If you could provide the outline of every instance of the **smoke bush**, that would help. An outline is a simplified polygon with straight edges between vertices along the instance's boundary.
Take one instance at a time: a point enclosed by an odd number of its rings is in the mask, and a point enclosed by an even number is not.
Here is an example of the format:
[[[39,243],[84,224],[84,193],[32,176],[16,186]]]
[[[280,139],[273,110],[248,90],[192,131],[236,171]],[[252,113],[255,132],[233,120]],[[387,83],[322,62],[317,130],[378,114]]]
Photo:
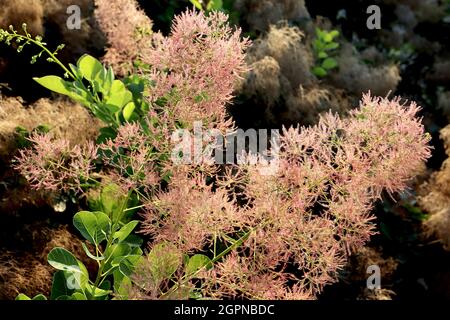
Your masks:
[[[204,295],[219,298],[236,298],[240,297],[264,299],[315,298],[325,285],[335,281],[337,272],[344,264],[352,249],[364,245],[375,231],[370,210],[384,188],[392,193],[402,190],[430,155],[429,138],[424,135],[423,127],[415,116],[419,109],[413,102],[407,109],[400,105],[399,99],[373,98],[368,94],[363,97],[360,108],[343,120],[331,114],[324,115],[317,125],[311,128],[285,129],[282,139],[279,174],[273,176],[261,175],[258,167],[249,166],[238,169],[238,173],[221,176],[215,190],[204,184],[204,179],[181,172],[168,191],[162,192],[148,204],[143,229],[158,242],[165,241],[172,243],[182,252],[196,252],[215,246],[217,242],[231,246],[237,242],[239,246],[216,264],[205,280]],[[230,184],[239,185],[248,200],[245,205],[238,205],[235,192],[230,192]]]
[[[234,87],[236,81],[246,69],[244,61],[244,51],[249,44],[248,39],[241,40],[241,31],[232,29],[227,23],[227,16],[220,12],[213,12],[207,16],[203,13],[196,13],[189,11],[175,18],[170,36],[164,39],[142,60],[153,67],[150,77],[154,82],[154,87],[150,91],[149,100],[154,101],[163,96],[168,98],[167,105],[183,124],[189,126],[195,121],[203,120],[206,127],[217,126],[228,127],[224,106],[231,100]]]
[[[430,155],[429,139],[416,116],[419,109],[413,102],[409,107],[402,106],[399,99],[374,98],[369,94],[364,95],[360,107],[343,119],[330,113],[321,117],[319,123],[313,127],[285,128],[281,140],[277,174],[263,175],[256,165],[216,166],[175,165],[168,157],[172,148],[169,138],[172,132],[179,128],[191,129],[195,121],[201,120],[206,128],[232,128],[234,123],[226,117],[225,105],[231,101],[233,88],[245,68],[244,53],[249,41],[240,39],[240,30],[234,31],[226,24],[227,17],[221,13],[204,14],[188,11],[175,19],[170,37],[161,39],[140,58],[151,67],[141,71],[151,84],[147,89],[147,99],[151,107],[145,118],[120,126],[115,136],[102,144],[71,147],[66,141],[52,140],[47,136],[32,136],[34,148],[21,151],[17,167],[35,188],[65,191],[82,189],[85,182],[107,177],[139,196],[143,209],[143,233],[149,235],[152,241],[147,259],[136,266],[129,297],[159,299],[171,297],[188,298],[194,293],[216,298],[285,299],[314,299],[325,285],[334,282],[353,248],[364,245],[374,232],[372,205],[384,189],[391,193],[402,190]]]

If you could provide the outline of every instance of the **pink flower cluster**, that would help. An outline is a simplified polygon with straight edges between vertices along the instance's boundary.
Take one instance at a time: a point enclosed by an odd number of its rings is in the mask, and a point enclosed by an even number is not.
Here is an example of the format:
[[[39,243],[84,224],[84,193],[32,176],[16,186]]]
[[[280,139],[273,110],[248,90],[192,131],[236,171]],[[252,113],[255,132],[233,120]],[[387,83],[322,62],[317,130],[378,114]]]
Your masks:
[[[142,188],[146,191],[150,192],[151,190],[156,188],[160,181],[160,177],[155,168],[156,156],[153,147],[149,142],[148,136],[144,133],[142,127],[136,123],[130,123],[120,127],[116,138],[108,141],[98,146],[102,153],[103,166],[103,170],[111,179],[125,190],[132,190]]]
[[[152,66],[152,73],[148,76],[156,84],[150,89],[149,100],[154,101],[163,96],[168,98],[168,107],[175,116],[185,125],[189,127],[196,121],[203,121],[206,127],[217,126],[227,127],[231,125],[226,119],[225,105],[231,100],[235,83],[246,69],[244,59],[244,52],[250,43],[247,39],[241,40],[241,31],[232,29],[227,22],[227,16],[220,12],[213,12],[207,16],[203,13],[188,11],[175,18],[170,36],[161,40],[142,60]]]
[[[134,0],[96,0],[96,18],[107,37],[110,46],[103,60],[114,68],[119,74],[124,75],[133,70],[133,62],[139,61],[149,66],[149,70],[143,70],[145,76],[155,84],[149,94],[149,100],[153,102],[163,97],[168,98],[168,105],[174,115],[185,125],[190,126],[194,121],[202,120],[208,125],[231,126],[231,121],[225,121],[226,117],[224,105],[230,101],[236,80],[245,72],[244,52],[250,43],[248,39],[241,40],[241,29],[233,30],[227,22],[228,17],[223,12],[213,12],[207,16],[202,12],[188,11],[174,18],[171,36],[165,37],[158,33],[152,33],[152,23]]]
[[[59,192],[72,190],[83,191],[83,185],[88,182],[95,168],[94,162],[97,156],[97,148],[91,141],[83,146],[76,145],[72,148],[67,140],[59,139],[54,140],[48,135],[33,134],[29,139],[34,148],[20,150],[19,156],[16,158],[17,162],[15,169],[21,172],[33,188]]]

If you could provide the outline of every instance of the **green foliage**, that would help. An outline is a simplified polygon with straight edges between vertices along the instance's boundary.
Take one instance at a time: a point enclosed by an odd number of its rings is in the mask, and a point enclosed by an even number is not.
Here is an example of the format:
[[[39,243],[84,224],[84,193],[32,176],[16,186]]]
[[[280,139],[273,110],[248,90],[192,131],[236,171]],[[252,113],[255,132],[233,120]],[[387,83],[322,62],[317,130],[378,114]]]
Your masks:
[[[85,265],[70,252],[63,248],[53,248],[48,255],[48,263],[58,271],[54,274],[50,300],[102,300],[109,299],[124,282],[128,283],[134,268],[141,258],[143,253],[140,247],[142,241],[132,233],[138,224],[137,220],[127,222],[124,213],[128,200],[128,195],[118,195],[118,186],[110,185],[103,189],[100,197],[101,205],[106,212],[97,211],[93,212],[87,211],[78,212],[73,218],[73,224],[88,243],[89,247],[83,242],[83,248],[87,256],[98,264],[98,270],[94,280],[90,277]],[[21,294],[16,299],[25,300],[31,299],[25,295]],[[46,299],[41,295],[34,297],[33,300]]]
[[[234,10],[234,0],[189,0],[197,9],[202,10],[208,13],[212,11],[222,11],[226,13],[229,17],[229,22],[236,25],[238,24],[240,15],[238,11]]]
[[[445,13],[446,13],[444,17],[443,18],[443,22],[446,23],[450,23],[450,0],[448,0],[444,1],[444,2],[446,6]]]
[[[42,41],[42,37],[37,36],[33,39],[26,29],[26,23],[22,26],[26,35],[21,35],[10,25],[10,31],[0,29],[0,41],[10,45],[14,44],[18,45],[17,51],[21,52],[26,45],[33,44],[41,49],[40,53],[32,57],[31,63],[35,63],[37,59],[45,53],[49,56],[47,60],[52,63],[56,63],[64,70],[64,78],[54,75],[50,75],[34,79],[37,83],[54,92],[67,96],[83,105],[92,112],[92,114],[107,125],[101,132],[99,143],[114,137],[118,127],[126,122],[139,121],[147,112],[150,105],[142,99],[145,86],[145,81],[137,76],[131,76],[123,81],[116,79],[112,68],[106,68],[95,58],[86,54],[79,59],[76,65],[70,64],[67,68],[56,56],[65,45],[61,45],[53,52],[48,49],[46,43]]]
[[[75,78],[71,81],[65,80],[57,76],[47,76],[40,78],[35,78],[35,81],[50,90],[67,96],[87,107],[92,113],[114,131],[125,122],[137,120],[146,112],[140,107],[148,108],[142,101],[136,105],[136,92],[130,91],[139,89],[134,82],[130,82],[130,90],[123,81],[116,79],[112,68],[107,69],[96,59],[89,55],[83,55],[78,61],[76,66],[69,64]]]
[[[189,258],[189,259],[186,266],[186,270],[185,271],[187,275],[192,275],[194,274],[203,268],[209,269],[212,268],[212,264],[211,259],[210,259],[206,256],[201,254],[197,254]]]
[[[396,63],[400,63],[401,66],[405,66],[410,64],[414,59],[417,55],[416,51],[414,47],[411,43],[405,43],[400,46],[401,47],[395,48],[390,48],[388,52],[388,58],[395,62]]]
[[[313,49],[315,57],[315,65],[312,71],[316,76],[321,77],[325,77],[329,71],[338,67],[338,64],[333,55],[336,49],[339,48],[339,44],[333,40],[339,36],[339,32],[336,30],[329,31],[323,30],[316,28],[316,37],[313,42]]]
[[[208,11],[217,10],[222,10],[223,8],[223,1],[221,0],[190,0],[190,1],[197,9],[202,10]]]
[[[4,42],[7,46],[15,46],[18,53],[22,52],[25,47],[30,44],[36,45],[41,51],[37,54],[31,57],[31,64],[36,63],[37,59],[42,57],[43,53],[47,55],[47,61],[51,63],[56,63],[67,73],[65,74],[71,75],[70,71],[56,58],[58,52],[64,48],[63,44],[59,45],[54,51],[50,51],[47,47],[46,43],[42,41],[42,37],[37,35],[34,39],[28,32],[26,23],[22,23],[22,27],[24,35],[17,32],[11,24],[9,27],[9,31],[0,28],[0,42]]]
[[[47,300],[47,299],[44,295],[40,294],[36,295],[35,297],[31,298],[24,294],[19,294],[16,298],[16,300]]]

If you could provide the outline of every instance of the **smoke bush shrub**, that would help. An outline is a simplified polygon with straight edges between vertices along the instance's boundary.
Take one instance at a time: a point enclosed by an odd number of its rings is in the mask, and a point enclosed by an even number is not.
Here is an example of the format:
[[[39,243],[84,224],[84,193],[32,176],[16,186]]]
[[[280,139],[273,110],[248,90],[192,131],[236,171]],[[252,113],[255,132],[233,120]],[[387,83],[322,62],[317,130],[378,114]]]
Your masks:
[[[137,92],[149,105],[148,113],[136,119],[125,119],[119,122],[114,135],[96,145],[69,147],[67,143],[44,136],[32,136],[33,148],[21,152],[17,167],[35,188],[80,193],[112,180],[136,200],[133,210],[140,209],[143,216],[141,231],[151,239],[148,255],[127,264],[122,273],[129,280],[112,294],[118,298],[171,299],[197,298],[308,299],[316,298],[324,286],[336,280],[338,270],[342,268],[352,248],[363,245],[375,231],[372,222],[371,206],[384,189],[391,193],[402,190],[429,156],[428,137],[416,116],[419,109],[413,102],[409,107],[402,106],[399,99],[375,98],[365,95],[358,110],[351,112],[348,118],[342,119],[330,113],[322,117],[316,126],[308,128],[285,128],[281,140],[278,172],[272,176],[263,175],[257,166],[183,165],[173,163],[169,157],[173,146],[169,138],[173,131],[180,128],[191,129],[194,121],[200,120],[206,128],[233,129],[233,122],[227,118],[225,107],[232,99],[233,86],[245,68],[243,52],[248,45],[248,40],[241,40],[239,31],[233,31],[226,23],[226,16],[221,13],[206,14],[189,11],[175,19],[171,35],[158,41],[141,57],[146,66],[141,71],[146,88]]]
[[[296,299],[315,298],[324,286],[336,280],[336,273],[344,264],[352,249],[363,245],[375,231],[372,222],[371,206],[384,188],[392,193],[403,189],[408,181],[421,167],[423,161],[430,156],[428,145],[429,137],[423,134],[423,127],[415,117],[418,109],[414,102],[407,108],[401,106],[398,99],[373,98],[368,94],[363,97],[360,108],[344,120],[330,114],[323,117],[315,127],[285,129],[282,139],[279,173],[272,176],[262,175],[257,166],[242,167],[239,174],[224,175],[213,193],[201,177],[184,176],[169,186],[169,191],[161,193],[147,206],[143,230],[157,241],[173,243],[180,252],[200,252],[210,248],[215,266],[204,276],[203,296],[219,298]],[[239,185],[247,200],[245,205],[240,204],[235,193],[230,193],[230,183]],[[232,247],[240,244],[221,260],[217,260],[217,247]]]

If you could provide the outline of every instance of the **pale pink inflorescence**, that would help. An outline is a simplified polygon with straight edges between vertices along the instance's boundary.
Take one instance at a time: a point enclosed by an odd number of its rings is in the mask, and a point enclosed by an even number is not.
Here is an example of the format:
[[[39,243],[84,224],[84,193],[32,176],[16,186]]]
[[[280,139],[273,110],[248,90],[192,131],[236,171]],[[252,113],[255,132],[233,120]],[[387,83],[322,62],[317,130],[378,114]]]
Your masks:
[[[186,253],[194,253],[208,244],[215,235],[221,240],[221,235],[233,232],[239,226],[244,214],[237,204],[236,199],[232,199],[226,190],[219,188],[213,191],[211,185],[207,185],[205,176],[200,173],[190,173],[180,169],[174,169],[173,176],[169,188],[169,192],[161,192],[147,205],[143,229],[154,238],[156,243],[167,241],[171,243],[175,243],[180,251]]]
[[[203,12],[189,11],[175,17],[170,35],[166,37],[151,31],[151,22],[139,8],[135,0],[96,0],[96,17],[109,42],[110,46],[103,60],[114,68],[119,74],[125,75],[133,69],[133,62],[139,61],[150,67],[141,71],[153,84],[149,91],[148,98],[152,103],[165,96],[170,114],[186,126],[191,126],[194,121],[203,121],[206,126],[218,126],[223,129],[232,126],[232,122],[226,120],[225,105],[231,101],[236,82],[247,69],[244,59],[244,52],[250,43],[248,39],[241,39],[241,30],[231,28],[227,22],[228,16],[221,12],[214,12],[206,16]]]
[[[384,189],[392,193],[400,191],[407,186],[407,182],[421,169],[423,162],[430,156],[429,139],[424,133],[424,128],[415,116],[419,109],[413,102],[408,108],[401,105],[399,99],[373,98],[368,94],[363,97],[360,108],[344,119],[328,114],[322,117],[319,123],[311,128],[285,129],[282,138],[278,174],[272,176],[262,175],[256,165],[238,169],[234,174],[220,178],[214,191],[203,183],[204,179],[197,180],[187,175],[167,191],[159,194],[155,201],[147,209],[144,231],[150,234],[159,241],[171,241],[182,251],[193,252],[204,250],[218,234],[227,245],[228,237],[248,232],[242,244],[218,263],[205,279],[204,294],[216,298],[299,299],[316,298],[326,284],[336,281],[337,273],[345,264],[348,256],[354,248],[364,245],[375,232],[371,211],[372,205]],[[237,192],[229,187],[232,179],[235,185],[242,189],[246,200],[244,205],[231,196]]]
[[[95,16],[103,33],[106,35],[109,45],[106,55],[103,57],[103,61],[112,66],[117,74],[126,75],[133,70],[133,63],[138,60],[150,50],[151,46],[152,22],[146,15],[144,11],[140,9],[136,0],[95,0],[96,9],[95,10]]]
[[[49,134],[45,135],[34,134],[29,139],[34,148],[20,150],[15,169],[19,170],[25,177],[33,188],[58,192],[71,190],[82,191],[82,185],[88,182],[91,175],[95,168],[94,161],[96,158],[97,149],[93,142],[89,142],[83,146],[76,145],[72,147],[67,140],[61,139],[52,139]]]
[[[227,23],[227,16],[221,12],[214,12],[206,16],[203,12],[188,11],[175,18],[170,36],[162,40],[142,61],[152,66],[152,73],[149,78],[156,83],[150,90],[149,100],[153,101],[170,93],[168,101],[168,108],[187,126],[192,126],[194,121],[203,121],[206,127],[216,126],[227,127],[231,124],[226,121],[225,105],[231,101],[234,87],[237,81],[246,69],[244,59],[244,52],[250,43],[247,39],[241,40],[241,29],[233,30]]]

